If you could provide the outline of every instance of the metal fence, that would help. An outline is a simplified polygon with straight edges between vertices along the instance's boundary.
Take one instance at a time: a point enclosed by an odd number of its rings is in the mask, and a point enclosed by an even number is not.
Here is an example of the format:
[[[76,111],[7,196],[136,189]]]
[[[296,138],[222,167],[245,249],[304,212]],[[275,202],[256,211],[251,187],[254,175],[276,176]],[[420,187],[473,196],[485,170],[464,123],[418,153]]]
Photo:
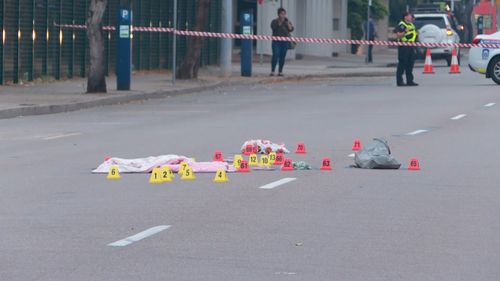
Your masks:
[[[0,45],[0,84],[51,78],[58,79],[71,78],[76,76],[85,77],[87,73],[89,60],[87,39],[85,30],[61,29],[57,24],[70,24],[81,25],[85,23],[90,0],[0,0],[0,29],[2,33],[2,41]],[[133,36],[133,70],[169,69],[172,64],[172,35],[167,33],[147,33],[135,32]],[[135,26],[150,26],[173,27],[173,0],[137,0],[132,2],[132,8]],[[181,0],[178,9],[178,29],[192,29],[196,23],[197,0]],[[105,31],[106,70],[107,74],[114,73],[116,57],[116,34],[112,31]],[[216,64],[218,60],[219,41],[215,39],[204,39],[200,65]],[[207,31],[220,32],[221,0],[212,0],[210,4]],[[102,25],[116,25],[120,0],[108,0],[108,6]],[[180,36],[177,40],[177,61],[179,64],[185,55],[187,38]]]

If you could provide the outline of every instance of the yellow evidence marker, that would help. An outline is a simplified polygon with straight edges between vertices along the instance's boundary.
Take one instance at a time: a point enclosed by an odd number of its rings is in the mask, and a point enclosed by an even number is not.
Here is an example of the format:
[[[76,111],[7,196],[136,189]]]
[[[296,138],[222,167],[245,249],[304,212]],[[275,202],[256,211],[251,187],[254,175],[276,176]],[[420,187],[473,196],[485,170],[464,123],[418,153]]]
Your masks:
[[[274,165],[274,164],[276,160],[276,154],[277,156],[276,152],[273,152],[269,153],[269,155],[270,165]]]
[[[271,163],[268,155],[262,155],[260,159],[260,161],[259,166],[269,168],[271,167]]]
[[[249,161],[248,165],[251,167],[259,166],[258,165],[258,158],[256,154],[251,154],[249,157]]]
[[[188,166],[189,167],[185,168],[181,177],[181,180],[195,180],[196,178],[193,171],[193,168]]]
[[[175,176],[172,170],[171,170],[170,166],[163,166],[161,170],[161,177],[163,182],[171,182],[175,177]]]
[[[119,167],[117,166],[111,166],[108,173],[107,178],[109,180],[119,180],[121,178],[119,172]]]
[[[179,169],[178,174],[181,175],[183,174],[185,170],[189,165],[187,162],[181,162],[180,165]]]
[[[149,183],[154,184],[159,184],[163,182],[162,176],[161,169],[160,167],[156,167],[152,170],[151,175],[149,181]]]
[[[225,169],[218,169],[217,171],[214,179],[213,182],[218,183],[225,183],[229,181],[227,174]]]
[[[236,155],[235,155],[233,159],[233,166],[237,169],[239,169],[241,165],[241,162],[243,159],[242,155],[238,155],[240,154]]]

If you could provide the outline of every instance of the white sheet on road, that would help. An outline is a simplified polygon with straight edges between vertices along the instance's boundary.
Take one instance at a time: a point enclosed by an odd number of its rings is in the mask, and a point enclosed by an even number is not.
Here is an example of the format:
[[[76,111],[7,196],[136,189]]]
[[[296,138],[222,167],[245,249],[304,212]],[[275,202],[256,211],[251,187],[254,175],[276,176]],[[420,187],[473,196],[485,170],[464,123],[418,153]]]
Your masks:
[[[174,155],[163,155],[159,156],[151,156],[146,158],[126,159],[113,157],[104,162],[91,172],[96,173],[108,173],[111,166],[118,166],[120,173],[150,173],[154,168],[169,165],[174,172],[179,171],[180,163],[183,162],[187,162],[194,172],[215,172],[219,169],[224,169],[228,172],[232,172],[236,171],[234,167],[226,162],[197,162],[190,158],[184,156]]]

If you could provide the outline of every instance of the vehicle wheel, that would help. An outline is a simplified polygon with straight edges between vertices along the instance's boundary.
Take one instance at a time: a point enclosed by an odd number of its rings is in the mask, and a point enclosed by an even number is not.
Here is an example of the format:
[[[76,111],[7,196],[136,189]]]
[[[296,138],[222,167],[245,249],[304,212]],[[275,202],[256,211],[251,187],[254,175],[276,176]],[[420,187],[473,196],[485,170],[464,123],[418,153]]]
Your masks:
[[[445,57],[447,64],[447,66],[451,66],[451,62],[452,58],[451,56],[447,56]]]
[[[494,58],[489,69],[489,74],[493,81],[498,84],[500,85],[500,56],[498,56]]]

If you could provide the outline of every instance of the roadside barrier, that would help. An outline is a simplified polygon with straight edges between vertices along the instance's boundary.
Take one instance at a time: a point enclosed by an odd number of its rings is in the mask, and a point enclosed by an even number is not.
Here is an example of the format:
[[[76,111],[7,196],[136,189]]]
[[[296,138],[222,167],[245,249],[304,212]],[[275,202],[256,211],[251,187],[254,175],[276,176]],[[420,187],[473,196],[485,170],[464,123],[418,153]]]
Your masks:
[[[150,27],[132,26],[132,32],[153,32],[174,33],[181,36],[207,37],[214,38],[239,39],[269,41],[285,41],[301,43],[315,43],[338,44],[353,44],[364,45],[387,46],[411,46],[431,48],[442,47],[449,47],[470,48],[474,47],[491,48],[500,48],[500,39],[496,44],[487,43],[489,44],[455,43],[437,43],[415,42],[411,43],[407,42],[385,41],[377,40],[352,40],[346,39],[324,38],[298,37],[286,37],[262,35],[249,35],[226,33],[206,32],[196,31],[176,30],[172,28],[160,27]],[[72,25],[68,24],[58,25],[54,25],[66,29],[86,29],[86,25]],[[103,30],[108,31],[113,31],[117,29],[113,26],[103,26]]]

